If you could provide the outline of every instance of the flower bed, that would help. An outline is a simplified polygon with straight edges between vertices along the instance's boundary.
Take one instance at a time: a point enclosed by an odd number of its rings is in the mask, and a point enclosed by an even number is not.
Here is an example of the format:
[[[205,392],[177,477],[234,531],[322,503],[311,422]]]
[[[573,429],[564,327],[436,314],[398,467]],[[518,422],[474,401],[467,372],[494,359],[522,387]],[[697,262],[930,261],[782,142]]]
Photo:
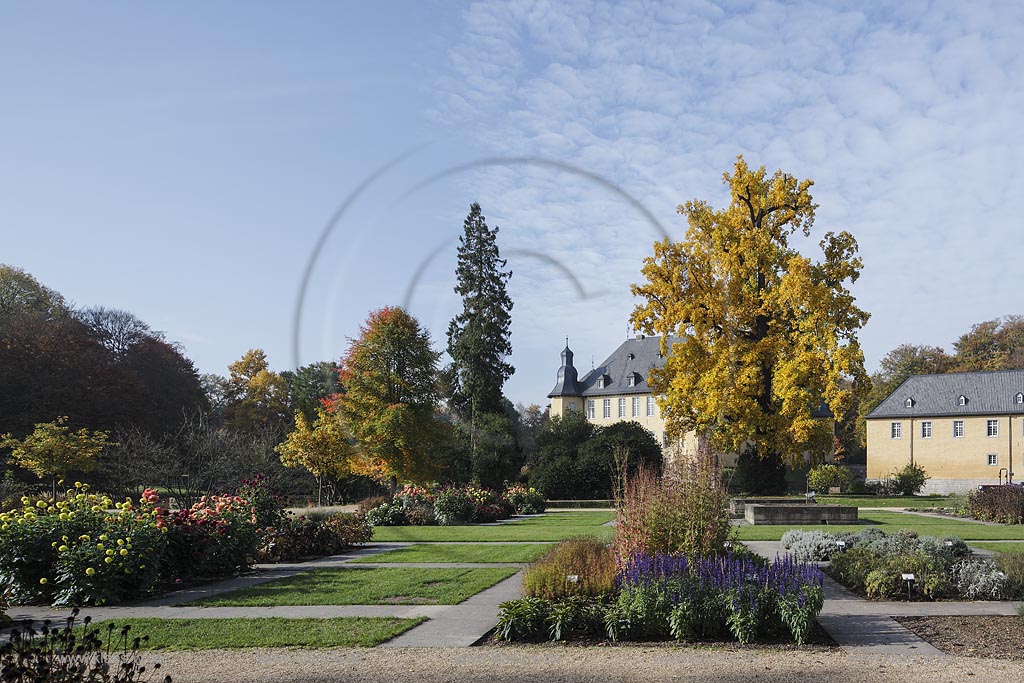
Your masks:
[[[729,554],[705,558],[663,554],[641,555],[619,568],[612,591],[572,592],[550,599],[534,596],[502,603],[497,634],[502,640],[561,640],[593,637],[615,640],[661,640],[671,638],[688,641],[729,636],[744,644],[763,637],[787,633],[799,645],[805,642],[823,605],[822,576],[817,566],[786,557],[770,563],[753,556]],[[573,566],[564,560],[559,566],[566,572]],[[542,588],[550,593],[551,586],[545,583]]]
[[[471,486],[449,486],[432,493],[423,488],[407,486],[390,498],[372,500],[366,506],[366,518],[371,526],[401,526],[458,525],[493,522],[520,514],[534,514],[545,510],[545,501],[542,495],[534,490],[516,484],[500,494],[492,490]]]
[[[1024,595],[1024,563],[1016,562],[1010,557],[1000,557],[992,561],[972,557],[972,552],[962,540],[954,538],[919,537],[913,532],[903,531],[888,535],[877,529],[867,529],[857,534],[830,534],[818,531],[789,531],[782,538],[783,546],[793,552],[796,557],[807,560],[831,560],[826,572],[841,584],[870,598],[879,600],[938,599],[995,600],[1012,599]],[[903,578],[907,573],[914,577],[910,584]]]

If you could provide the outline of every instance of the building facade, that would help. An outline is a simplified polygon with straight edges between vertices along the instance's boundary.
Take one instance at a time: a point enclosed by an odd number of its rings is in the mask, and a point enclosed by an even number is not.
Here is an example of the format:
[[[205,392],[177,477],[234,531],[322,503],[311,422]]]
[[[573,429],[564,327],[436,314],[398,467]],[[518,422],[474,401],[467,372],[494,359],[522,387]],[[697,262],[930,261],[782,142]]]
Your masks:
[[[867,444],[867,479],[884,479],[910,462],[921,465],[930,477],[925,488],[926,493],[968,492],[980,485],[1016,482],[1024,473],[1024,370],[912,376],[866,416]]]

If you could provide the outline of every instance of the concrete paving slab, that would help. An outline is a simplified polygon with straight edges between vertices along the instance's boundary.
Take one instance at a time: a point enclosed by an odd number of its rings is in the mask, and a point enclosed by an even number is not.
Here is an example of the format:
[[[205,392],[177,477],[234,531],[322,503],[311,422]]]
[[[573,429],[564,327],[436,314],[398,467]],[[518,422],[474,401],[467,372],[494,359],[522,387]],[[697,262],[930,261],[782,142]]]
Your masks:
[[[833,614],[829,615],[821,614],[818,618],[818,622],[822,627],[850,657],[873,659],[882,656],[900,655],[933,658],[943,658],[947,656],[890,617]]]
[[[444,611],[428,621],[381,645],[378,647],[469,647],[476,643],[489,631],[497,625],[498,605],[503,602],[521,597],[522,577],[521,572],[509,578],[457,605],[447,607]]]

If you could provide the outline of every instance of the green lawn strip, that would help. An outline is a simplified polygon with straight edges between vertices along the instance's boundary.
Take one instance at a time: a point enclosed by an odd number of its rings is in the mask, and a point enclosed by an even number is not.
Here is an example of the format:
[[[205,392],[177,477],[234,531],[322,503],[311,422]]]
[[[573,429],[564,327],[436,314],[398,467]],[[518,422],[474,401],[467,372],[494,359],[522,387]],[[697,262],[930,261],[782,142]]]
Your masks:
[[[1024,554],[1024,543],[1002,542],[972,542],[970,545],[978,548],[990,550],[1000,553],[1009,554]]]
[[[353,568],[344,569],[315,569],[292,577],[281,579],[187,603],[200,606],[274,606],[406,604],[456,604],[516,573],[514,568]]]
[[[895,497],[858,496],[852,495],[841,495],[837,496],[817,496],[816,500],[823,504],[848,505],[871,508],[886,507],[911,508],[925,508],[948,507],[950,498],[943,496],[917,496]]]
[[[887,533],[891,533],[901,529],[909,529],[917,531],[919,535],[940,537],[953,536],[966,540],[1024,540],[1024,525],[989,525],[953,519],[946,519],[894,512],[872,511],[859,514],[860,523],[853,525],[796,525],[792,526],[780,525],[766,525],[742,526],[738,528],[739,540],[779,540],[788,529],[818,530],[836,533],[844,531],[855,532],[867,526],[877,526]]]
[[[383,553],[371,555],[353,561],[353,563],[501,563],[507,562],[524,563],[532,562],[549,550],[552,545],[546,544],[485,545],[475,544],[442,544],[440,545],[416,545]]]
[[[373,647],[390,639],[427,620],[423,618],[404,619],[387,617],[346,617],[321,619],[253,618],[168,619],[150,618],[122,619],[115,620],[114,643],[118,643],[121,627],[130,625],[129,637],[149,636],[147,641],[140,644],[140,649],[189,650],[260,647]],[[102,638],[107,639],[106,625],[101,622],[98,626]]]
[[[600,526],[614,519],[615,511],[597,511],[575,510],[571,511],[552,512],[538,517],[529,517],[508,522],[507,525],[538,527],[565,526]]]
[[[525,526],[518,524],[507,524],[498,526],[422,526],[374,527],[373,541],[382,542],[551,542],[579,536],[593,536],[603,540],[611,540],[614,533],[613,527],[593,526]]]

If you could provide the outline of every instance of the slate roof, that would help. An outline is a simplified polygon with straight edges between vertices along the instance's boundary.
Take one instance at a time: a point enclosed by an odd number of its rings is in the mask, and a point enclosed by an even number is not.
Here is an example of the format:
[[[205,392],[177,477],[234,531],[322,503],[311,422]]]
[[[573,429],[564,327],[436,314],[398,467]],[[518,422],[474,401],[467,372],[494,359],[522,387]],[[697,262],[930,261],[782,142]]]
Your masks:
[[[865,419],[912,417],[927,417],[1024,414],[1024,403],[1017,403],[1017,394],[1024,392],[1024,370],[1008,370],[1004,371],[919,375],[910,377],[879,405],[867,415]],[[960,396],[966,397],[966,404],[961,406],[958,402]],[[912,405],[907,407],[907,398]]]
[[[652,367],[663,367],[665,360],[660,354],[661,336],[648,337],[644,336],[626,340],[602,363],[576,381],[575,391],[571,393],[564,391],[565,383],[560,369],[558,382],[548,397],[568,395],[575,396],[591,396],[645,394],[653,393],[646,381],[648,373]],[[635,386],[628,386],[628,376],[634,372]],[[599,379],[605,376],[605,383],[603,388],[598,387]],[[670,343],[674,342],[676,338],[670,338]]]

